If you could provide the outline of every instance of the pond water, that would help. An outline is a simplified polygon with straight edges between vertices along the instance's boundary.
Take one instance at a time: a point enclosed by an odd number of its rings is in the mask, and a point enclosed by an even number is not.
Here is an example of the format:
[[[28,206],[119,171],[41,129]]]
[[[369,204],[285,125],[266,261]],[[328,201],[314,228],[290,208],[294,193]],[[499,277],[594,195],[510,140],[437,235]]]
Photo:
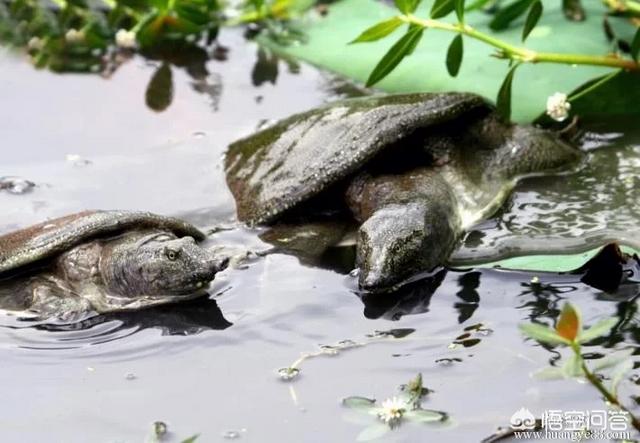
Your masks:
[[[9,315],[0,316],[2,402],[0,406],[0,440],[10,442],[143,442],[158,419],[168,424],[169,441],[180,441],[196,433],[202,443],[233,439],[251,442],[302,441],[306,442],[353,441],[364,426],[347,420],[339,399],[358,394],[383,400],[396,392],[397,386],[421,372],[430,393],[423,406],[448,412],[453,419],[448,426],[404,426],[385,436],[385,441],[481,441],[523,406],[538,416],[545,410],[602,410],[604,405],[592,388],[574,381],[538,381],[529,374],[568,354],[523,339],[516,325],[534,319],[550,324],[567,298],[581,307],[586,325],[613,314],[624,318],[616,332],[585,349],[593,359],[599,357],[604,348],[637,346],[640,335],[635,297],[640,285],[630,281],[615,295],[604,294],[569,275],[539,275],[540,284],[531,284],[532,274],[491,270],[444,270],[383,299],[358,297],[347,265],[336,258],[314,264],[285,254],[272,254],[221,274],[211,289],[212,298],[143,311],[99,316],[75,323],[32,321]],[[1,176],[18,176],[37,185],[22,195],[0,190],[0,233],[83,209],[134,209],[181,216],[206,229],[223,228],[210,242],[264,248],[255,231],[239,227],[221,167],[226,145],[269,121],[348,95],[358,94],[358,89],[315,68],[287,63],[263,53],[237,31],[225,31],[219,41],[230,49],[226,60],[205,60],[197,76],[189,68],[171,66],[174,100],[161,112],[150,110],[145,99],[146,84],[162,64],[137,57],[122,65],[109,80],[95,75],[60,75],[34,70],[27,60],[6,51],[0,57],[0,128],[3,135]],[[639,199],[637,169],[640,165],[640,131],[630,122],[593,125],[584,137],[584,146],[593,150],[589,163],[579,174],[557,178],[539,178],[523,181],[500,214],[473,230],[458,253],[461,257],[495,248],[512,249],[531,236],[556,240],[613,237],[633,243],[638,237]],[[278,377],[278,369],[291,365],[300,355],[344,340],[370,344],[305,360],[298,377],[286,383]],[[366,338],[373,332],[400,328],[412,330],[405,338]],[[639,388],[629,379],[620,388],[629,404]],[[469,334],[461,345],[453,342],[464,333]]]

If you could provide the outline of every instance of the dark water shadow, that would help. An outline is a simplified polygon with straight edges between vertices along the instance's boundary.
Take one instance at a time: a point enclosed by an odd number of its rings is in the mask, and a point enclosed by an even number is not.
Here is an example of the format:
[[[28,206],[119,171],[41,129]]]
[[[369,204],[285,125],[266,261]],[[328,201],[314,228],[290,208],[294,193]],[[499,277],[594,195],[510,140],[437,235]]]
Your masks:
[[[122,330],[132,330],[136,332],[146,329],[157,329],[161,331],[161,335],[194,335],[209,330],[223,330],[233,325],[224,316],[215,299],[205,297],[174,304],[170,304],[148,308],[137,311],[127,311],[97,315],[75,322],[64,323],[44,322],[26,326],[4,326],[12,329],[31,328],[42,331],[53,332],[67,332],[88,330],[100,325],[114,322],[118,324],[115,328],[109,330],[110,335]],[[28,324],[29,320],[25,319],[21,321]]]

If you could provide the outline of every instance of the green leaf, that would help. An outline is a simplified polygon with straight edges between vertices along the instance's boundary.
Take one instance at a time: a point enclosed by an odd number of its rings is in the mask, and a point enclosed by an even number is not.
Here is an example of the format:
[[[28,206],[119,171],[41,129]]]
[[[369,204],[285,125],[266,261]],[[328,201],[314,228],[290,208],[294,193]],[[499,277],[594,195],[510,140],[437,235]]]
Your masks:
[[[363,31],[357,38],[350,42],[351,44],[355,43],[364,42],[370,42],[378,40],[385,37],[389,35],[399,27],[404,22],[398,17],[394,17],[390,19],[379,23]]]
[[[456,15],[458,19],[459,23],[464,23],[465,4],[465,0],[455,0],[455,5]]]
[[[619,384],[624,378],[627,373],[633,369],[634,364],[632,360],[628,359],[619,364],[611,374],[610,390],[614,396],[617,396],[617,389]]]
[[[481,263],[481,262],[457,259],[454,257],[450,260],[449,264],[453,266],[474,266],[480,268],[492,268],[497,267],[505,269],[524,271],[553,272],[570,272],[579,268],[600,252],[601,248],[596,248],[583,252],[578,252],[571,254],[562,254],[532,255],[509,258],[501,260]],[[621,246],[622,251],[629,254],[640,254],[640,252],[632,248],[625,246]]]
[[[456,77],[459,71],[462,62],[463,56],[463,38],[461,34],[458,34],[452,41],[449,47],[447,54],[446,63],[447,69],[449,73],[452,77]]]
[[[604,357],[596,360],[592,360],[593,363],[590,366],[592,371],[595,372],[617,366],[624,361],[630,359],[634,352],[634,349],[628,349],[616,352],[615,352]]]
[[[420,27],[409,28],[406,34],[401,37],[389,50],[383,57],[370,74],[365,86],[369,87],[379,82],[391,72],[401,62],[404,57],[413,51],[422,37],[424,29]]]
[[[556,331],[558,335],[572,342],[582,333],[582,329],[581,316],[579,310],[571,302],[566,302],[563,307],[556,325]]]
[[[356,396],[352,396],[343,399],[342,402],[343,406],[353,409],[367,412],[376,407],[375,404],[375,400],[363,397]]]
[[[640,26],[636,31],[632,41],[631,48],[631,54],[633,58],[637,63],[639,58],[640,52]]]
[[[543,6],[541,0],[536,0],[531,6],[528,13],[522,33],[522,41],[524,42],[527,38],[531,32],[536,26],[543,12]]]
[[[455,9],[456,5],[456,0],[435,0],[431,9],[430,14],[431,19],[437,19],[445,16]]]
[[[440,421],[444,421],[448,418],[448,414],[444,412],[440,411],[424,409],[415,409],[407,411],[404,415],[407,419],[414,422],[423,423],[436,422]]]
[[[580,377],[584,375],[582,368],[582,357],[576,354],[571,354],[573,355],[569,356],[561,368],[562,372],[566,378],[575,378]]]
[[[514,64],[510,69],[504,79],[502,84],[498,92],[496,103],[496,107],[498,112],[504,119],[509,120],[511,116],[511,108],[512,86],[513,78],[515,71],[519,64]]]
[[[534,0],[518,0],[499,10],[496,14],[493,20],[489,24],[490,28],[497,31],[505,29],[515,20],[526,12],[533,1]]]
[[[527,323],[519,325],[519,328],[523,334],[540,342],[553,345],[560,344],[570,344],[570,341],[559,335],[554,329],[535,323]]]
[[[356,439],[358,441],[370,441],[381,437],[391,430],[386,424],[380,422],[376,422],[359,433]]]
[[[376,0],[350,0],[330,3],[329,12],[322,20],[309,22],[305,29],[307,42],[297,45],[280,45],[265,34],[258,38],[259,43],[280,54],[310,63],[362,83],[366,81],[372,69],[398,37],[384,39],[365,45],[346,46],[358,33],[385,18],[398,14],[396,9]],[[379,90],[392,93],[463,91],[476,93],[495,100],[500,84],[509,68],[506,62],[492,57],[494,48],[471,38],[464,38],[464,69],[454,78],[449,75],[444,60],[453,35],[448,32],[429,32],[429,38],[423,38],[412,56],[404,58],[393,74],[376,85]],[[613,72],[612,68],[593,66],[573,67],[561,64],[541,63],[537,64],[522,64],[518,69],[518,77],[512,92],[512,119],[518,122],[530,122],[546,110],[546,98],[558,91],[571,92],[589,80]],[[602,5],[598,2],[585,2],[587,20],[569,24],[563,15],[561,1],[544,2],[544,18],[528,37],[526,47],[541,52],[604,54],[610,52],[610,44],[603,38],[583,38],[587,35],[602,36]],[[640,116],[640,87],[640,72],[624,72],[613,80],[572,102],[572,114],[579,115],[581,120],[598,119],[603,115],[629,115]],[[475,2],[467,0],[464,19],[466,24],[484,33],[492,33],[488,25],[494,16],[480,10],[468,10]],[[521,46],[522,28],[514,26],[500,32],[499,38],[507,43]],[[572,252],[554,260],[553,266],[573,269],[565,259],[574,260]],[[550,255],[539,254],[535,259],[545,264]],[[523,262],[530,263],[526,257]]]
[[[199,434],[196,434],[182,441],[181,443],[193,443],[199,438]]]
[[[396,7],[404,14],[409,14],[414,12],[420,2],[420,0],[394,0]]]
[[[611,330],[619,321],[618,317],[610,317],[612,318],[607,318],[600,321],[591,327],[587,329],[582,331],[578,338],[578,343],[585,343],[590,341],[594,339],[608,334]]]

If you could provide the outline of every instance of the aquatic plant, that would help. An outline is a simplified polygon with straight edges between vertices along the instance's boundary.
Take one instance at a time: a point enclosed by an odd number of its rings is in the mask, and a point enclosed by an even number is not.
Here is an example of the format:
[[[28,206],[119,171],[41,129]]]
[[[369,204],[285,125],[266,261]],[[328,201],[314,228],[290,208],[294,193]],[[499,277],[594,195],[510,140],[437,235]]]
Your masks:
[[[610,406],[627,413],[633,427],[640,431],[640,420],[625,407],[618,395],[618,385],[624,378],[625,374],[633,368],[633,361],[630,357],[633,353],[633,349],[618,351],[611,354],[588,366],[582,356],[581,345],[607,334],[620,322],[616,316],[604,319],[589,328],[584,330],[579,309],[570,303],[566,303],[563,307],[555,327],[551,328],[537,323],[521,324],[520,328],[523,334],[544,344],[554,346],[568,346],[573,353],[561,367],[549,367],[535,373],[536,377],[545,379],[564,378],[584,378],[599,392]],[[599,372],[606,369],[610,369],[608,386],[602,381],[604,377]]]
[[[372,417],[373,423],[360,432],[357,438],[358,441],[367,441],[382,437],[388,432],[399,427],[404,422],[424,423],[445,422],[449,417],[446,412],[422,408],[422,398],[431,391],[423,387],[422,375],[418,374],[413,380],[399,388],[399,394],[391,397],[378,404],[375,399],[358,396],[347,397],[341,401],[344,406]]]
[[[303,362],[309,359],[321,356],[334,356],[343,351],[368,345],[374,343],[394,339],[400,339],[412,334],[416,330],[407,328],[393,329],[386,331],[376,331],[372,334],[368,334],[364,340],[356,341],[349,339],[342,340],[332,345],[320,345],[318,351],[312,352],[305,352],[294,362],[289,366],[278,369],[277,373],[280,379],[284,381],[290,381],[298,377],[301,371],[300,367]]]
[[[494,48],[494,57],[507,60],[511,67],[508,71],[498,92],[497,99],[498,110],[509,119],[511,112],[511,90],[515,71],[522,63],[555,63],[570,65],[606,66],[628,71],[640,71],[638,60],[640,52],[640,30],[636,29],[634,36],[630,41],[620,40],[612,34],[611,27],[607,28],[605,23],[605,31],[610,39],[615,39],[620,50],[616,53],[603,55],[576,54],[535,51],[524,46],[518,46],[501,39],[495,32],[484,32],[473,27],[465,22],[465,12],[482,8],[489,3],[495,3],[487,0],[478,0],[467,6],[465,0],[435,0],[430,11],[430,18],[422,18],[414,15],[422,0],[394,0],[399,14],[373,25],[361,33],[352,43],[362,43],[380,40],[390,35],[401,26],[407,25],[407,30],[385,54],[371,72],[367,81],[367,86],[375,85],[393,71],[407,56],[412,54],[422,38],[426,30],[436,30],[450,32],[456,34],[451,42],[446,55],[445,63],[450,76],[455,77],[458,73],[463,60],[464,50],[463,37],[481,42]],[[508,27],[514,21],[526,13],[526,17],[522,29],[522,39],[524,43],[543,16],[543,6],[541,0],[515,0],[502,7],[502,1],[489,25],[492,31],[499,31]],[[636,21],[640,13],[636,8],[640,3],[624,0],[604,1],[608,8],[607,15],[622,15],[631,17]],[[580,20],[584,18],[584,12],[578,0],[564,2],[564,12],[569,19]],[[617,71],[596,81],[590,88],[598,86],[614,77]],[[439,20],[454,12],[457,19],[455,24]],[[553,112],[559,108],[555,107],[549,115],[561,115]]]
[[[207,47],[215,42],[220,26],[259,22],[272,31],[272,35],[286,34],[287,29],[279,25],[314,3],[307,0],[303,4],[298,0],[249,0],[238,7],[227,6],[222,0],[102,0],[95,2],[88,0],[55,0],[48,2],[41,0],[0,0],[0,41],[26,50],[37,67],[47,67],[55,71],[66,72],[95,72],[109,75],[136,50],[157,59],[158,50],[171,52],[171,48],[188,46]],[[288,37],[295,37],[295,33],[289,32]]]

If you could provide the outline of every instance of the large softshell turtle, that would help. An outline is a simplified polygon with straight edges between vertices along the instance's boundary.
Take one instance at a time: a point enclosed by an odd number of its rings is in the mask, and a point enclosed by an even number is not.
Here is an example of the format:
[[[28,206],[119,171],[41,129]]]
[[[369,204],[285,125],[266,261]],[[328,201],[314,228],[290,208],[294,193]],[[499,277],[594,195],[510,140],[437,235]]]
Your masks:
[[[56,316],[69,318],[88,311],[106,312],[143,307],[185,299],[202,292],[218,271],[224,269],[228,259],[216,255],[197,244],[205,238],[204,234],[194,226],[179,219],[142,212],[112,211],[87,211],[52,220],[21,230],[0,236],[0,307],[9,310],[30,310],[43,316]]]
[[[552,133],[535,127],[515,125],[502,120],[488,102],[474,94],[446,93],[395,95],[349,99],[293,116],[231,145],[226,156],[227,182],[236,200],[239,219],[251,225],[272,223],[296,212],[304,212],[321,201],[332,200],[336,207],[345,203],[360,226],[357,239],[357,261],[360,287],[372,290],[390,287],[422,271],[428,271],[445,262],[466,227],[491,214],[503,203],[518,178],[528,175],[566,170],[582,158],[581,152]]]

